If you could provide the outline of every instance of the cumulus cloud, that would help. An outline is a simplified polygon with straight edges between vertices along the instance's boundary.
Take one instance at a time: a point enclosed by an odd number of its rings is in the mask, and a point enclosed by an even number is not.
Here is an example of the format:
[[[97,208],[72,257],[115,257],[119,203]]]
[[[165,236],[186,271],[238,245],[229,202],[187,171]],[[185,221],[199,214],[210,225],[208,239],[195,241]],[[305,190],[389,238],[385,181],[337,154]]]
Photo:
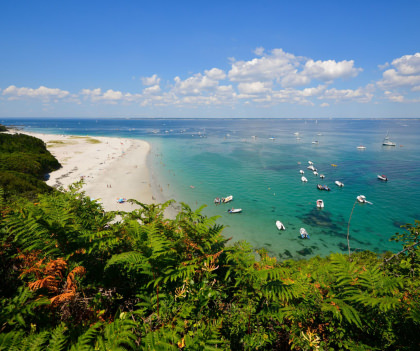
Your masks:
[[[256,81],[258,82],[243,82],[238,84],[238,91],[242,94],[258,94],[267,93],[271,91],[271,83],[269,82],[262,82]]]
[[[218,84],[219,86],[219,81],[225,79],[226,75],[224,71],[216,68],[212,68],[214,69],[204,71],[204,74],[198,73],[184,80],[179,77],[178,76],[174,78],[175,85],[172,90],[175,94],[188,95],[199,95],[203,93],[217,90]]]
[[[147,95],[151,95],[158,94],[161,92],[161,89],[159,85],[157,84],[155,85],[154,85],[144,89],[143,92],[143,94]]]
[[[83,89],[80,91],[80,95],[84,96],[85,100],[89,99],[93,102],[100,102],[100,101],[111,104],[115,104],[119,102],[130,102],[140,99],[140,94],[122,93],[121,91],[117,91],[110,89],[104,92],[99,88],[95,89]]]
[[[268,53],[264,53],[264,48],[256,48],[255,54],[262,57],[253,59],[248,61],[236,61],[232,62],[232,67],[228,74],[229,79],[234,82],[257,82],[274,81],[278,83],[283,87],[291,87],[308,85],[314,79],[326,82],[341,78],[351,78],[356,76],[363,70],[360,68],[355,68],[353,60],[345,60],[337,62],[335,60],[317,61],[310,59],[296,56],[281,49],[275,49]]]
[[[229,79],[234,82],[245,82],[266,81],[270,81],[274,79],[280,79],[288,74],[295,72],[297,66],[299,65],[298,58],[292,54],[287,53],[280,49],[275,49],[270,52],[272,53],[259,58],[255,58],[249,61],[237,61],[232,63],[232,67],[228,74]],[[263,48],[258,48],[259,53],[263,54]]]
[[[143,85],[147,86],[158,85],[160,84],[160,79],[155,73],[153,76],[149,77],[143,77],[141,78]]]
[[[377,83],[380,88],[387,90],[402,88],[408,88],[414,91],[418,91],[420,88],[420,53],[416,53],[413,55],[405,55],[399,58],[393,60],[391,64],[393,67],[383,72],[383,76],[381,80]]]
[[[302,74],[303,76],[307,76],[311,78],[315,78],[320,80],[327,81],[333,80],[339,78],[348,78],[357,76],[362,70],[361,68],[355,68],[353,59],[349,61],[345,60],[338,62],[334,60],[320,61],[321,60],[315,61],[311,59],[306,62]]]
[[[373,97],[373,92],[374,88],[371,84],[365,87],[361,87],[357,89],[338,89],[334,88],[328,89],[318,98],[321,99],[329,99],[337,101],[335,102],[353,101],[361,103],[367,103],[371,101]]]
[[[11,85],[2,91],[2,95],[7,96],[9,100],[14,100],[26,98],[32,98],[39,99],[45,101],[60,99],[70,97],[70,92],[56,88],[48,88],[44,86],[40,86],[40,87],[36,89],[24,87],[18,87]]]

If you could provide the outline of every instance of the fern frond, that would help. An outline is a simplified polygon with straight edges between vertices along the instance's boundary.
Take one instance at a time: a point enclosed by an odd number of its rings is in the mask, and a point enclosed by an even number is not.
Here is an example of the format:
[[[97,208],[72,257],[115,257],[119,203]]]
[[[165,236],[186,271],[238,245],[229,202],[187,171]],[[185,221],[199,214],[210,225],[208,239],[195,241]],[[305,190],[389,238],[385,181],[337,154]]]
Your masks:
[[[151,271],[151,266],[147,259],[141,252],[135,251],[126,252],[119,254],[113,255],[106,265],[105,270],[109,268],[110,266],[115,265],[119,265],[124,267],[128,270],[139,270],[147,272]]]
[[[96,323],[96,324],[90,327],[84,334],[80,336],[75,344],[73,344],[70,350],[73,351],[89,351],[93,350],[93,346],[100,332],[100,327],[103,325],[100,323]]]
[[[68,336],[66,333],[68,329],[63,323],[62,325],[61,325],[57,327],[51,332],[50,339],[48,346],[45,351],[61,351],[65,349],[67,345]]]

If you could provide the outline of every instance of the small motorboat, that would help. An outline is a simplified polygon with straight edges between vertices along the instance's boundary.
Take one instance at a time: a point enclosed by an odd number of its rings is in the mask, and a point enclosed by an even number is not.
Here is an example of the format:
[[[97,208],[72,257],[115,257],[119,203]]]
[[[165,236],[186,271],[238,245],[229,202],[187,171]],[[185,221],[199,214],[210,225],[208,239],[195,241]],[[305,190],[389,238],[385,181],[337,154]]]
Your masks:
[[[302,176],[301,179],[302,182],[307,182],[308,181],[306,177]]]
[[[336,182],[335,180],[335,184],[340,187],[344,187],[344,184],[341,182],[337,180]]]
[[[214,200],[214,204],[218,205],[219,204],[221,203],[221,199],[218,197],[217,196]]]
[[[366,201],[366,197],[364,195],[361,195],[357,196],[357,201],[361,203],[365,203]]]
[[[358,145],[360,146],[357,146],[357,149],[361,150],[365,150],[366,148],[366,147],[362,145]]]
[[[367,201],[365,196],[364,195],[360,195],[358,196],[357,197],[357,201],[361,203],[367,203],[372,205],[373,203],[369,201]]]
[[[327,185],[323,185],[317,184],[317,187],[319,190],[323,190],[330,191],[330,189]]]
[[[317,173],[319,172],[315,171],[312,173],[316,176],[319,174]]]
[[[313,162],[312,161],[308,161],[308,164],[313,165]]]
[[[396,146],[396,143],[392,142],[389,137],[389,133],[387,133],[387,134],[383,141],[382,145],[385,146]]]
[[[324,203],[322,199],[318,199],[316,202],[317,207],[320,208],[324,208]]]
[[[234,208],[230,209],[226,212],[231,213],[241,213],[242,211],[242,209],[237,209]]]
[[[305,229],[306,228],[300,228],[300,234],[302,239],[309,239],[309,235]]]
[[[227,198],[222,198],[222,203],[227,203],[233,200],[233,196],[231,195],[229,196],[225,197]]]
[[[320,176],[321,179],[324,179],[325,177],[324,173],[323,175],[322,173]]]
[[[318,170],[316,169],[312,164],[308,166],[307,169],[314,171]]]
[[[302,170],[300,170],[300,174],[304,174],[304,171]]]
[[[276,222],[276,226],[278,229],[279,230],[285,230],[285,226],[284,225],[281,221],[277,220]]]
[[[388,178],[384,175],[377,175],[377,178],[380,180],[384,181],[388,181]]]

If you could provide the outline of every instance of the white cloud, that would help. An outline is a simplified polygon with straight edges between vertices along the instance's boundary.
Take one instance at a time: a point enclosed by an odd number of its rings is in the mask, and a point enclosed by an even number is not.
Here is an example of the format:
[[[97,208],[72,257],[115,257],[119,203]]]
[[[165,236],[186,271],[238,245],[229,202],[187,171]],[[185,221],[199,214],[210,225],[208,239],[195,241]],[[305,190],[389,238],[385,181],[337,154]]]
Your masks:
[[[175,84],[172,90],[175,94],[188,95],[199,95],[205,93],[216,91],[219,84],[219,81],[225,79],[226,75],[221,69],[214,68],[210,70],[205,70],[204,74],[198,73],[184,80],[183,80],[178,76],[174,78]]]
[[[275,49],[268,53],[264,53],[264,48],[258,48],[253,52],[260,57],[247,61],[238,61],[232,62],[232,66],[228,74],[229,79],[233,82],[245,82],[249,83],[258,82],[277,82],[283,87],[308,86],[313,79],[329,82],[339,78],[351,78],[356,76],[363,70],[360,68],[355,68],[353,60],[345,60],[337,62],[335,60],[317,61],[310,59],[296,56],[286,52],[281,49]]]
[[[161,89],[159,85],[157,84],[144,89],[143,92],[143,94],[148,95],[159,94],[161,91]]]
[[[420,53],[416,53],[413,55],[405,55],[392,61],[392,66],[395,68],[391,68],[385,71],[381,80],[377,83],[379,87],[385,90],[395,89],[402,88],[408,88],[414,91],[418,91],[420,88]]]
[[[141,78],[143,85],[148,86],[156,85],[160,84],[160,79],[155,73],[153,76],[149,77],[143,77]]]
[[[226,74],[223,70],[216,68],[214,68],[210,70],[205,70],[205,75],[211,79],[216,80],[223,80],[226,78]]]
[[[372,85],[367,85],[369,86],[359,88],[354,90],[352,89],[338,89],[334,88],[326,90],[318,99],[329,99],[337,101],[335,102],[351,101],[361,103],[367,103],[371,101],[373,97],[373,91],[374,89]]]
[[[264,50],[266,50],[262,47],[257,47],[254,51],[254,53],[258,56],[262,56],[264,54]]]
[[[271,82],[260,82],[256,81],[258,82],[243,82],[238,84],[238,91],[242,94],[259,94],[271,92]]]
[[[117,91],[110,89],[102,93],[102,91],[99,87],[95,89],[83,89],[80,91],[80,95],[84,95],[85,99],[89,99],[93,102],[104,102],[110,104],[115,104],[119,102],[130,102],[138,100],[141,96],[140,94],[122,93],[121,91]]]
[[[273,49],[269,55],[267,54],[260,58],[256,58],[249,61],[237,61],[232,63],[232,67],[228,74],[230,80],[234,82],[244,82],[267,81],[271,81],[275,79],[280,79],[290,73],[295,71],[296,67],[299,65],[298,58],[293,55],[285,52],[281,49]],[[262,54],[263,52],[260,47],[257,51]]]
[[[420,53],[417,53],[413,55],[407,55],[403,56],[400,58],[393,60],[392,64],[397,70],[400,74],[405,75],[419,75],[420,73]]]
[[[56,88],[48,88],[44,86],[40,86],[40,87],[36,89],[24,87],[19,88],[13,85],[12,85],[3,90],[2,95],[8,96],[8,100],[14,100],[28,98],[36,98],[45,101],[60,99],[70,97],[70,92]]]
[[[324,102],[325,103],[323,103],[319,106],[324,108],[325,107],[329,107],[330,105],[329,104]]]
[[[326,81],[333,80],[339,78],[348,78],[357,76],[362,70],[361,68],[355,68],[353,59],[349,61],[345,60],[338,62],[334,60],[320,61],[321,60],[315,61],[311,59],[306,62],[303,70],[302,75],[321,80]]]

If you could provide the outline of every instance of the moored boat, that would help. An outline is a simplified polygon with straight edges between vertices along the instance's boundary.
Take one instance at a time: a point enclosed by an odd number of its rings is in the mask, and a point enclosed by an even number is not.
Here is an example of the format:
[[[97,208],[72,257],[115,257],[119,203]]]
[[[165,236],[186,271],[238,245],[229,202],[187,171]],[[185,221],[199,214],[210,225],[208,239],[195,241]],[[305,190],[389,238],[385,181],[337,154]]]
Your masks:
[[[396,144],[390,140],[388,131],[387,134],[384,139],[382,145],[385,146],[396,146]]]
[[[300,228],[300,234],[302,239],[309,239],[309,235],[305,229],[306,228]]]
[[[336,182],[335,180],[335,184],[340,187],[344,187],[344,183],[341,182],[337,180]]]
[[[316,202],[317,207],[320,208],[324,208],[324,203],[322,199],[318,199]]]
[[[377,175],[377,178],[380,180],[384,181],[388,181],[388,178],[384,175]]]
[[[364,195],[360,195],[358,196],[357,197],[357,201],[361,203],[366,203],[367,201],[366,202],[366,197]]]
[[[281,221],[277,220],[276,222],[276,226],[278,229],[279,230],[285,230],[285,226],[284,225]]]
[[[222,203],[227,203],[233,200],[233,196],[231,195],[227,196],[226,198],[222,198]]]
[[[308,181],[306,177],[302,176],[301,179],[302,182],[307,182]]]
[[[231,213],[233,214],[234,213],[241,213],[242,211],[242,209],[238,209],[232,208],[233,209],[230,209],[226,212]]]
[[[300,174],[304,174],[304,171],[302,170],[300,170]]]
[[[323,190],[330,191],[330,188],[326,185],[317,184],[317,188],[320,190]]]
[[[361,150],[365,150],[366,148],[366,147],[362,145],[358,145],[360,146],[357,146],[357,149]]]

